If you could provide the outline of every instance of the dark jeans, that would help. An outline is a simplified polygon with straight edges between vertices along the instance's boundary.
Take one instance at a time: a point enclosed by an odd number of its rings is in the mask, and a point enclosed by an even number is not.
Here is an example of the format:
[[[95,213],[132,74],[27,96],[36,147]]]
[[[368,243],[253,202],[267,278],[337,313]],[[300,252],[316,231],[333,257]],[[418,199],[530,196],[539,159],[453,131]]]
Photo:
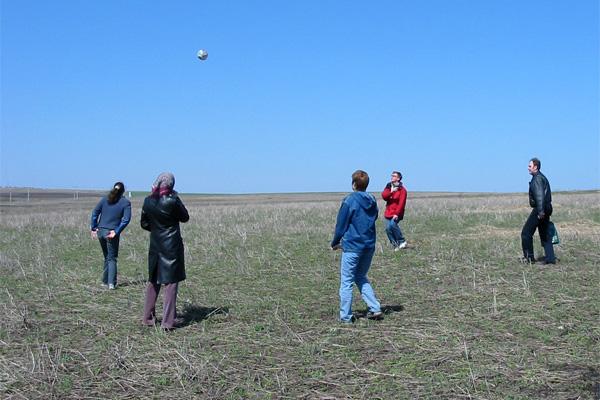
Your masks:
[[[110,284],[117,285],[117,262],[119,246],[119,235],[118,235],[112,239],[107,239],[106,235],[111,231],[100,227],[97,231],[98,239],[100,243],[104,257],[104,268],[102,280],[104,284]]]
[[[538,219],[537,213],[536,209],[533,209],[523,227],[521,235],[523,254],[524,257],[531,260],[535,260],[533,246],[533,236],[537,228],[540,238],[541,244],[544,250],[545,256],[545,260],[548,262],[555,262],[555,256],[553,248],[552,239],[549,234],[549,224],[551,212],[547,213],[544,218]]]

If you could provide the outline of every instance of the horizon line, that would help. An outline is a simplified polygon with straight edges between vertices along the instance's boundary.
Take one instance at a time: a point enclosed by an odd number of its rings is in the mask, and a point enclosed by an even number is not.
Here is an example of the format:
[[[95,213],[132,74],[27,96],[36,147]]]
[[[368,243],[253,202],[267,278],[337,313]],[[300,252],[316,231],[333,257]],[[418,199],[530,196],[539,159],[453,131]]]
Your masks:
[[[291,195],[314,194],[330,194],[349,193],[352,191],[316,191],[294,192],[250,192],[236,193],[214,192],[176,192],[183,195],[218,196],[236,196],[259,195]],[[12,190],[23,191],[27,190],[44,191],[103,193],[109,191],[106,189],[88,189],[66,188],[47,188],[20,186],[0,186],[0,191],[8,191]],[[458,194],[462,193],[471,194],[517,194],[526,193],[526,191],[498,191],[494,192],[490,191],[475,191],[433,190],[413,190],[409,193],[437,193]],[[600,192],[600,187],[589,189],[559,189],[553,190],[553,193],[580,192]],[[151,193],[147,190],[137,190],[127,190],[127,192],[136,193]],[[379,190],[372,191],[366,190],[370,193],[379,192]]]

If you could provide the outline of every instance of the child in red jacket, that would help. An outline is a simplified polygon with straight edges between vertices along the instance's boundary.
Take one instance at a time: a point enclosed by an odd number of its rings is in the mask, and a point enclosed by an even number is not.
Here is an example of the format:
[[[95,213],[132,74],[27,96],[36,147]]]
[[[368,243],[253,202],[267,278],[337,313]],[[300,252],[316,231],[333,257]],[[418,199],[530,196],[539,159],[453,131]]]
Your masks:
[[[386,220],[386,232],[390,242],[394,248],[395,252],[406,247],[407,243],[400,228],[399,221],[403,220],[406,202],[407,192],[402,183],[402,174],[397,171],[393,171],[391,175],[391,182],[388,183],[382,193],[382,197],[386,202],[386,206],[384,216]]]

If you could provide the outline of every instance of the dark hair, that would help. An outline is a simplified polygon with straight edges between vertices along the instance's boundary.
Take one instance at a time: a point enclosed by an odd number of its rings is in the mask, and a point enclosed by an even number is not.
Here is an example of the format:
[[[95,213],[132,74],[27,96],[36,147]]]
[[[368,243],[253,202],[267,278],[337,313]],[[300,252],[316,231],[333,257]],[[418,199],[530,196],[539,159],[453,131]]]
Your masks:
[[[367,188],[369,183],[369,177],[367,173],[366,172],[361,170],[356,170],[352,175],[352,183],[357,191],[366,191]]]
[[[392,174],[396,174],[399,178],[401,181],[403,177],[402,175],[399,171],[392,171]]]
[[[107,198],[109,204],[113,204],[117,202],[122,196],[125,190],[124,184],[121,182],[116,182],[113,186],[112,190],[108,193]]]
[[[538,171],[541,169],[541,161],[537,158],[535,157],[530,160],[530,162],[531,162],[536,166]]]

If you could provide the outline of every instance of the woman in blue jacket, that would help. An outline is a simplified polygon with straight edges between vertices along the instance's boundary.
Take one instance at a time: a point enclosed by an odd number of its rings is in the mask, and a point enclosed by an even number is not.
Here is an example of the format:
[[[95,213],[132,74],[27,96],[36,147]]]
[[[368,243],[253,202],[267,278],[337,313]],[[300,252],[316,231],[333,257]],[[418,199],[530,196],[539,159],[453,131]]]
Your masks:
[[[118,182],[113,185],[112,190],[98,202],[91,215],[91,235],[93,239],[98,239],[100,243],[104,257],[103,284],[110,289],[115,289],[117,284],[117,262],[119,246],[119,239],[122,232],[129,223],[131,218],[131,205],[129,200],[123,197],[125,189],[123,182]]]

